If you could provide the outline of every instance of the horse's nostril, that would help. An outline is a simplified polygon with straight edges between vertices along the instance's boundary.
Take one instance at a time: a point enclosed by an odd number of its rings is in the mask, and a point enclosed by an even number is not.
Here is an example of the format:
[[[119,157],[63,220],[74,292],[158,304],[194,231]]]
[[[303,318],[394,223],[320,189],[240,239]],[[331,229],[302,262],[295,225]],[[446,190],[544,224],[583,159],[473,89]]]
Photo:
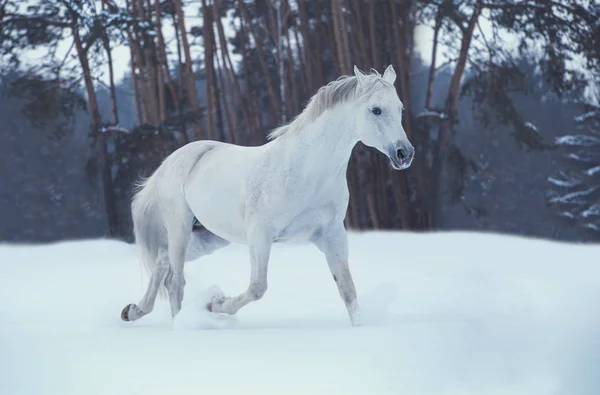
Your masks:
[[[405,150],[403,149],[398,149],[397,152],[397,157],[402,160],[404,160],[407,156],[407,154]]]

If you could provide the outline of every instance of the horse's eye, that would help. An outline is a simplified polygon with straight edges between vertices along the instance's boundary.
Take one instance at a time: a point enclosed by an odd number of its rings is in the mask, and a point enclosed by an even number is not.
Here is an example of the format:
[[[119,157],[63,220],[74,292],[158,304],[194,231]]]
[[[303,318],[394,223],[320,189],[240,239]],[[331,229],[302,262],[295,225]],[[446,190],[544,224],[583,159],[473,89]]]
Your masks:
[[[372,113],[376,115],[380,115],[382,112],[380,108],[378,107],[376,107],[372,109]]]

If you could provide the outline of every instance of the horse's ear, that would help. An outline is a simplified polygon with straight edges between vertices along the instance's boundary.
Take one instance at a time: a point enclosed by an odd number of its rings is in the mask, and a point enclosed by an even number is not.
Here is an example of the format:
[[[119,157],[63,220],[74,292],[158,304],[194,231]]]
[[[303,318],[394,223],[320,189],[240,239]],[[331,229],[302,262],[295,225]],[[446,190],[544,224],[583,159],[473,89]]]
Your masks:
[[[356,65],[354,65],[354,73],[357,78],[359,85],[361,85],[363,84],[365,75],[360,71]]]
[[[393,85],[395,83],[396,77],[396,73],[392,65],[390,64],[386,69],[384,73],[382,78],[386,81]]]
[[[354,72],[355,76],[359,77],[363,77],[364,76],[364,72],[363,74],[355,64],[354,67]]]

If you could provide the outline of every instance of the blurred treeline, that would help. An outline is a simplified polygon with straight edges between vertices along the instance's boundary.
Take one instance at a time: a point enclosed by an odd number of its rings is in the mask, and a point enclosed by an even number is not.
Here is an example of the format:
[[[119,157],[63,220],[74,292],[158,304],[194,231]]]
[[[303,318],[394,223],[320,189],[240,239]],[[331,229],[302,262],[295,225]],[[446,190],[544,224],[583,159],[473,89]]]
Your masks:
[[[406,172],[392,172],[384,156],[359,144],[352,156],[348,175],[351,197],[346,226],[353,229],[393,229],[416,230],[461,229],[487,230],[572,241],[587,241],[600,239],[600,167],[600,115],[598,84],[600,73],[600,8],[594,1],[556,0],[328,0],[189,0],[0,0],[0,173],[0,241],[40,241],[105,236],[131,240],[130,202],[133,181],[150,174],[171,151],[190,141],[209,138],[247,145],[264,144],[269,130],[295,117],[318,88],[343,74],[351,74],[354,63],[363,70],[381,70],[393,63],[398,75],[396,86],[406,108],[404,127],[416,148],[416,163]],[[130,61],[125,72],[115,70],[115,55],[125,48]],[[419,34],[428,34],[427,53],[419,52]]]

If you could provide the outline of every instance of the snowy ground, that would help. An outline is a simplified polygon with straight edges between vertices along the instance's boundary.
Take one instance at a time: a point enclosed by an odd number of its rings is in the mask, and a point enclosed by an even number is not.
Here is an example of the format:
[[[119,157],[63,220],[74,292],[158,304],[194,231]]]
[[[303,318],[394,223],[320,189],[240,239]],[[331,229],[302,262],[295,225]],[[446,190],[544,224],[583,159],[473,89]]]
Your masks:
[[[232,246],[188,265],[186,296],[182,311],[173,324],[166,302],[160,302],[154,313],[135,323],[124,323],[118,318],[123,305],[140,300],[146,284],[132,246],[117,242],[99,241],[70,242],[43,246],[0,246],[0,395],[180,394],[322,394],[467,395],[474,394],[579,395],[600,394],[600,246],[567,245],[513,237],[468,233],[418,235],[399,233],[370,233],[351,235],[351,265],[363,311],[364,327],[352,328],[322,255],[313,246],[278,245],[273,249],[269,275],[269,289],[263,299],[241,310],[235,318],[216,319],[202,310],[203,293],[213,284],[218,284],[226,294],[237,294],[246,288],[249,268],[244,246]]]

